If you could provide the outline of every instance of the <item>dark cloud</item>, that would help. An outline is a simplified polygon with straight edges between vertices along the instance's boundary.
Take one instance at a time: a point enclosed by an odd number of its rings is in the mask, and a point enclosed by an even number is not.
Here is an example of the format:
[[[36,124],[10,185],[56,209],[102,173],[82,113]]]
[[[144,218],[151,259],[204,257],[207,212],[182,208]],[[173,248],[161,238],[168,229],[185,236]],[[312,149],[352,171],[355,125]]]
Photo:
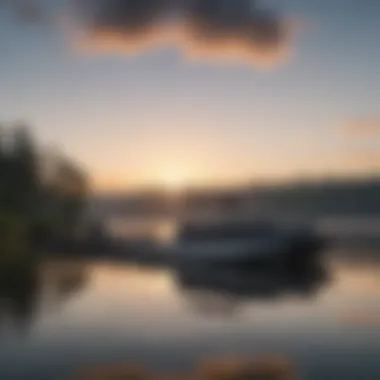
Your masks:
[[[250,0],[77,0],[77,9],[80,22],[83,27],[85,46],[100,49],[110,49],[126,51],[143,49],[154,44],[178,44],[188,56],[194,56],[229,59],[246,59],[256,63],[266,62],[267,63],[276,62],[285,56],[290,46],[290,26],[282,17],[275,13],[259,8],[254,1]]]
[[[225,61],[242,60],[257,64],[273,64],[286,58],[292,45],[291,39],[293,26],[277,13],[260,8],[254,0],[57,0],[64,8],[69,6],[76,22],[71,24],[74,38],[81,49],[99,51],[133,52],[149,49],[153,47],[170,44],[179,47],[186,56],[195,59],[215,59]],[[6,9],[15,19],[25,24],[42,24],[58,21],[57,14],[47,7],[48,0],[0,0],[0,9]]]
[[[83,0],[79,2],[81,15],[89,27],[100,30],[115,31],[125,34],[137,34],[142,32],[146,29],[150,29],[165,12],[168,6],[168,2],[164,0]]]
[[[140,50],[152,45],[154,43],[162,43],[166,38],[161,29],[168,11],[171,7],[171,0],[73,0],[75,4],[74,12],[82,33],[76,34],[80,47],[87,49],[92,49],[101,51],[105,50],[130,52],[132,50]]]
[[[282,38],[281,22],[279,21],[278,17],[271,13],[252,7],[253,2],[248,0],[230,0],[225,2],[218,0],[196,0],[190,8],[188,16],[190,25],[195,36],[201,39],[212,42],[213,40],[222,42],[231,39],[237,39],[248,44],[260,44],[265,45],[279,42]]]
[[[192,8],[185,21],[187,28],[187,37],[191,47],[189,51],[204,57],[227,59],[243,59],[258,63],[274,63],[284,58],[290,46],[289,36],[290,30],[284,19],[273,13],[256,7],[252,1],[246,0],[226,1],[210,0],[193,2]]]

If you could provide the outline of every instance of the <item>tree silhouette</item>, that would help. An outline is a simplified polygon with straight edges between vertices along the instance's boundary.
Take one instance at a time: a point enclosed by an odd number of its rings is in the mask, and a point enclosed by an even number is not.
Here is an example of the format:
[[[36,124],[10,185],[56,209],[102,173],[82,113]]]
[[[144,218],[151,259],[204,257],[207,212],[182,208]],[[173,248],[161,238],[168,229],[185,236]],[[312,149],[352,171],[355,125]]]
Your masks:
[[[58,239],[73,239],[80,223],[87,192],[87,181],[85,173],[69,158],[57,152],[47,155],[43,153],[26,126],[20,124],[5,128],[0,128],[0,257],[10,256],[15,257],[22,251],[51,240]]]

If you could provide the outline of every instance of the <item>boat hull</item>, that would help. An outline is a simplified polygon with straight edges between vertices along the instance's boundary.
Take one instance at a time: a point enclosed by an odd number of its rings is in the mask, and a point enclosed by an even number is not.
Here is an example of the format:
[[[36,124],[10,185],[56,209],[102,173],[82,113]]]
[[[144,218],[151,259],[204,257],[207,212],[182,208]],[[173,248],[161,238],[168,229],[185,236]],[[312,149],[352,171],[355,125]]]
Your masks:
[[[249,241],[244,240],[238,241],[206,242],[199,243],[195,242],[186,242],[173,245],[170,249],[170,256],[173,261],[186,262],[184,261],[232,264],[243,264],[263,262],[293,262],[295,263],[309,260],[316,256],[322,245],[322,242],[315,238],[304,238],[294,239],[290,240],[286,239],[253,240]]]

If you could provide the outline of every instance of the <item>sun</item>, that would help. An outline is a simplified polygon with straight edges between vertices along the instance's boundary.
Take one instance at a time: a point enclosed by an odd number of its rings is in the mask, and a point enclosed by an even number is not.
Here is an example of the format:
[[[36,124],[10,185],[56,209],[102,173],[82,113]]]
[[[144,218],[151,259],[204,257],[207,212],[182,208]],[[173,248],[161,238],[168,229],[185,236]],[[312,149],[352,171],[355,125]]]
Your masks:
[[[169,171],[165,172],[162,176],[162,181],[161,181],[164,187],[169,190],[175,192],[183,190],[186,185],[186,181],[184,175],[180,171],[176,171],[172,170],[174,171]]]

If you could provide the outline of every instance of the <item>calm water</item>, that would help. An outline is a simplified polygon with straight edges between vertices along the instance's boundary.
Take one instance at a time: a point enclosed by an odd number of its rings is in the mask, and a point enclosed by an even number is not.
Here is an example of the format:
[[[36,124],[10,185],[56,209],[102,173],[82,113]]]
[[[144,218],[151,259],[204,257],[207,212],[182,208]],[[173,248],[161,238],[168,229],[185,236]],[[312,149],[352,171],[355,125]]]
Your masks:
[[[148,267],[130,263],[92,262],[48,262],[41,265],[36,283],[3,298],[0,307],[0,379],[67,379],[76,372],[89,367],[124,362],[139,362],[161,370],[177,370],[190,369],[198,360],[220,355],[225,356],[268,354],[280,355],[292,361],[304,379],[380,379],[380,250],[378,260],[364,258],[351,260],[335,251],[326,253],[326,259],[301,271],[276,268],[229,269]],[[355,256],[360,257],[365,252],[356,252]]]

